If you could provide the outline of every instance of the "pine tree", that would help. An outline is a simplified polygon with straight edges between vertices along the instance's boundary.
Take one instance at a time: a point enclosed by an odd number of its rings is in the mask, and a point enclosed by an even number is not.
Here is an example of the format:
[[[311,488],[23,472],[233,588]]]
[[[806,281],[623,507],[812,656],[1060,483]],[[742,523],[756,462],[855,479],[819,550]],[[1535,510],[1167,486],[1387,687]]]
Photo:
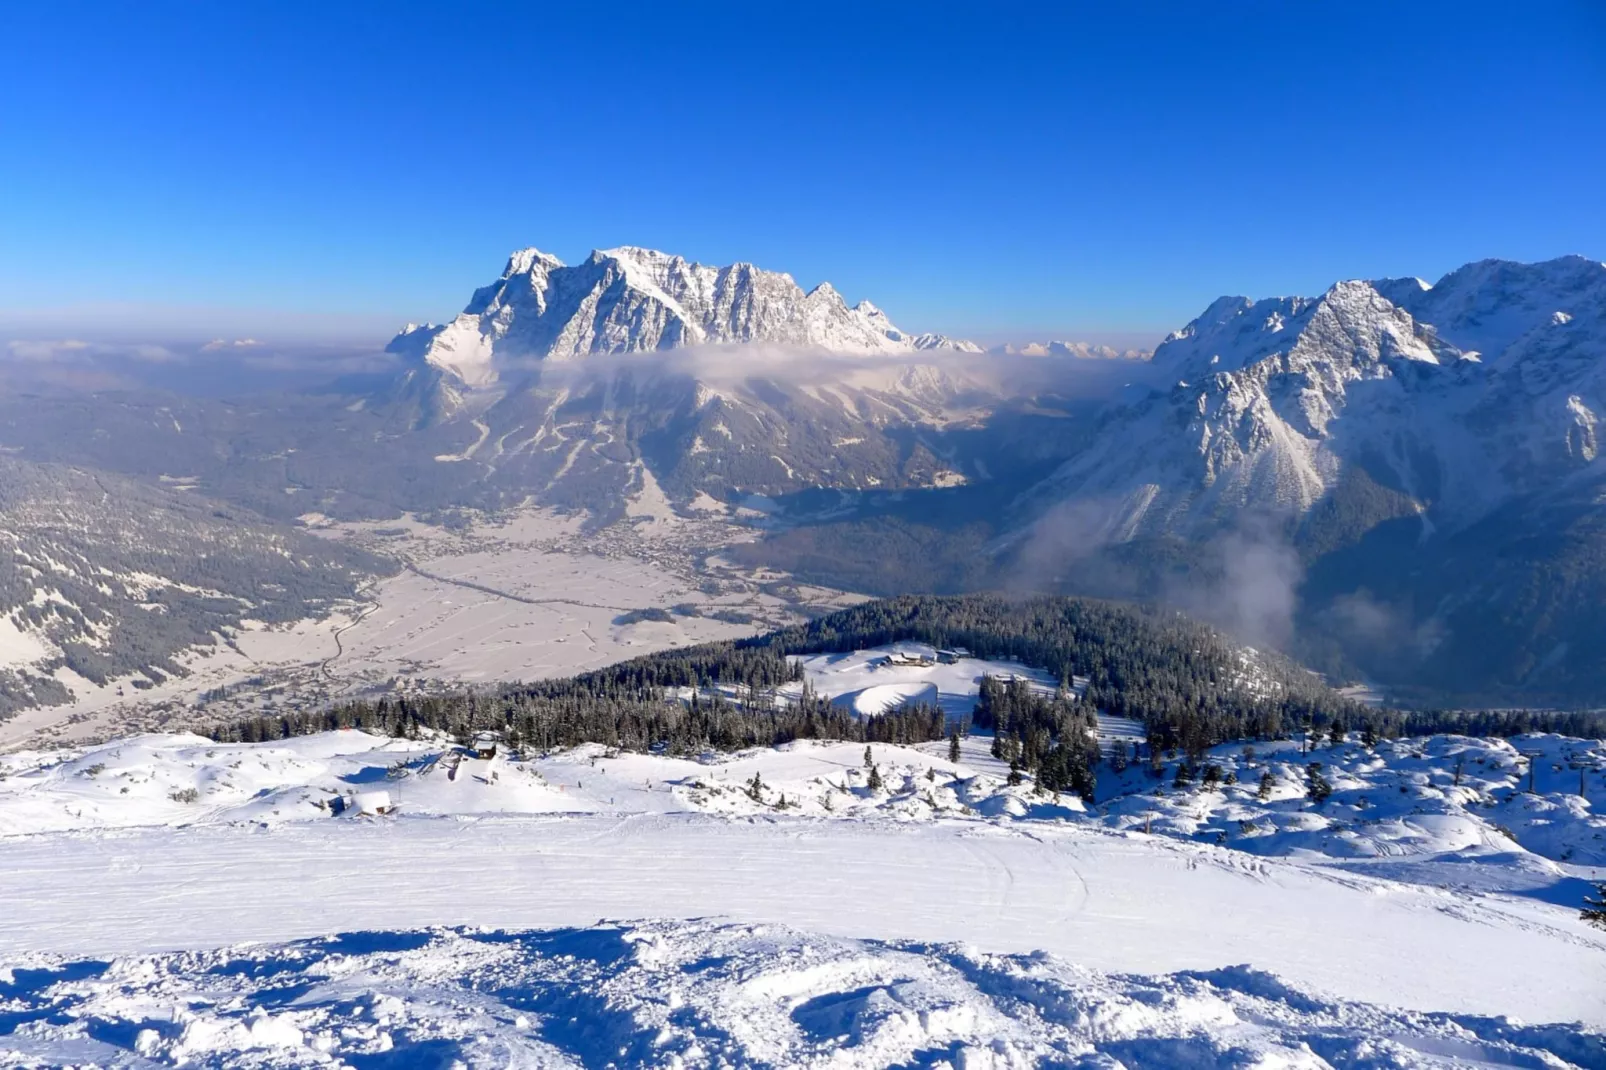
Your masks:
[[[746,791],[750,798],[757,802],[763,802],[762,796],[764,789],[760,774],[756,771],[747,786]]]
[[[1193,773],[1186,760],[1179,762],[1172,786],[1179,791],[1187,788],[1193,783]]]
[[[1584,906],[1580,913],[1580,919],[1597,928],[1606,929],[1606,882],[1602,882],[1595,885],[1595,893],[1593,897],[1586,895],[1584,899]]]
[[[1262,801],[1269,800],[1275,783],[1275,777],[1269,768],[1264,770],[1260,779],[1257,793],[1257,797]]]
[[[1010,763],[1009,772],[1006,783],[1010,786],[1019,786],[1022,782],[1022,776],[1019,760],[1012,759]]]
[[[1322,773],[1322,763],[1312,762],[1307,767],[1307,796],[1317,806],[1321,806],[1332,793],[1332,787]]]
[[[867,781],[867,787],[872,792],[878,792],[882,790],[884,786],[883,780],[878,768],[875,764],[869,763],[869,775]]]
[[[948,759],[951,763],[958,764],[961,758],[961,751],[958,730],[954,729],[949,738]]]
[[[871,747],[867,745],[864,752],[863,762],[866,769],[874,769],[873,757]]]

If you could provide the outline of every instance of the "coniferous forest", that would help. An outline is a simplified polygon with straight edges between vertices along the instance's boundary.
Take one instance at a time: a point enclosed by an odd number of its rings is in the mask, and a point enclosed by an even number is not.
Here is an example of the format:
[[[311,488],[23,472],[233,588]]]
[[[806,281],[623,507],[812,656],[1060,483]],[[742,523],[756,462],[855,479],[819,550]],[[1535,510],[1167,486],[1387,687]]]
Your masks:
[[[1366,738],[1445,731],[1499,735],[1545,729],[1599,737],[1599,718],[1589,715],[1412,713],[1370,708],[1330,690],[1315,674],[1280,656],[1247,650],[1217,631],[1170,611],[1074,597],[907,596],[870,602],[763,636],[651,654],[570,678],[505,685],[501,689],[347,702],[319,711],[259,717],[204,729],[219,740],[261,741],[346,727],[408,738],[429,729],[460,735],[494,729],[515,745],[549,749],[593,742],[624,749],[684,753],[775,745],[801,738],[913,744],[941,739],[955,728],[936,707],[912,706],[864,720],[804,687],[796,699],[777,700],[777,688],[804,680],[794,656],[853,651],[907,640],[966,649],[979,658],[1016,661],[1063,681],[1057,695],[1045,698],[1020,682],[984,678],[971,722],[995,734],[997,755],[1054,782],[1057,789],[1091,792],[1090,771],[1099,758],[1087,732],[1100,714],[1134,719],[1144,726],[1151,752],[1180,752],[1196,762],[1211,745],[1239,739],[1271,739],[1309,732],[1353,731]]]

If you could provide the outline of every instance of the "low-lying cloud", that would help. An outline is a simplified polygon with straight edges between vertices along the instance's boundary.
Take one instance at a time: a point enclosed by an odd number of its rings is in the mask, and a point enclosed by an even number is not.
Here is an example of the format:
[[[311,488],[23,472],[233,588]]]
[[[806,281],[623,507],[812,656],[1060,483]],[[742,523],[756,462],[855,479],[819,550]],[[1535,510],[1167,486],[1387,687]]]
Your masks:
[[[259,391],[306,388],[347,376],[378,373],[399,368],[398,359],[373,347],[323,344],[272,344],[249,338],[197,341],[181,340],[119,342],[64,338],[30,337],[0,341],[0,378],[11,388],[71,390],[123,390],[152,389],[209,395],[246,394]]]

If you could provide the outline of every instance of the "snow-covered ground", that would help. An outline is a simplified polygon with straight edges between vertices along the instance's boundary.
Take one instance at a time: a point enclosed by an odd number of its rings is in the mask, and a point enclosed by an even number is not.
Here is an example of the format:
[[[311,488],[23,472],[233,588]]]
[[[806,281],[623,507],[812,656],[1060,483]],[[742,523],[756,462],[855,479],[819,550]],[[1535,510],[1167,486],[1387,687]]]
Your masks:
[[[846,940],[770,925],[662,922],[534,931],[463,929],[367,932],[198,953],[142,955],[14,969],[1,975],[0,1058],[19,1065],[439,1066],[508,1067],[688,1066],[965,1067],[1269,1067],[1600,1066],[1606,1055],[1601,1036],[1562,1026],[1529,1026],[1486,1017],[1397,1011],[1302,991],[1269,974],[1242,967],[1147,976],[1096,972],[1048,955],[1000,955],[963,945]]]
[[[1164,1053],[1231,1064],[1304,1065],[1280,1047],[1302,1043],[1361,1065],[1434,1065],[1427,1055],[1546,1066],[1530,1049],[1569,1043],[1602,1066],[1598,1035],[1426,1016],[1424,1011],[1606,1026],[1606,937],[1577,920],[1588,867],[1552,858],[1595,842],[1594,799],[1567,805],[1562,781],[1535,777],[1549,830],[1532,844],[1468,836],[1468,823],[1491,820],[1440,773],[1477,792],[1501,793],[1492,762],[1506,744],[1450,739],[1386,743],[1349,773],[1325,750],[1340,807],[1362,774],[1415,807],[1463,805],[1464,815],[1400,815],[1405,837],[1380,824],[1374,838],[1390,850],[1359,859],[1341,834],[1285,833],[1287,848],[1250,853],[1179,820],[1187,805],[1222,812],[1235,793],[1144,789],[1091,807],[1007,784],[983,737],[965,739],[960,763],[948,763],[945,744],[870,747],[884,790],[870,790],[862,744],[807,743],[699,759],[608,752],[595,745],[526,760],[454,758],[441,745],[338,732],[260,745],[217,745],[198,737],[144,736],[77,750],[12,754],[0,763],[0,964],[14,973],[0,988],[0,1050],[34,1042],[58,1061],[107,1057],[98,1042],[164,1059],[237,1060],[244,1045],[290,1043],[279,1055],[293,1064],[321,1044],[352,1056],[388,1042],[501,1066],[530,1044],[594,1066],[598,1050],[625,1051],[621,1066],[698,1060],[693,1043],[732,1062],[798,1065],[847,1034],[842,1066],[959,1063],[957,1053],[1002,1038],[1040,1056],[1089,1044],[1130,1065],[1168,1065]],[[1592,743],[1531,736],[1516,745],[1580,764],[1600,752]],[[397,807],[391,817],[361,817],[329,800],[381,792]],[[491,938],[482,933],[395,935],[440,926],[577,931]],[[868,959],[862,970],[803,969],[810,956]],[[1312,806],[1277,796],[1263,805],[1285,825]],[[1134,807],[1163,805],[1144,835]],[[637,960],[654,943],[674,948],[664,959]],[[577,981],[606,947],[623,949]],[[645,1039],[666,1030],[661,1059]],[[218,953],[245,940],[271,946]]]
[[[1041,693],[1052,694],[1058,682],[1046,673],[1015,662],[966,657],[947,663],[937,661],[934,647],[916,642],[904,642],[846,653],[799,657],[808,686],[818,694],[869,716],[911,702],[937,702],[954,722],[973,712],[983,674],[1002,678],[1019,677],[1027,680]],[[931,659],[929,666],[894,663],[899,656]],[[798,683],[782,690],[783,695],[796,695],[804,685]]]

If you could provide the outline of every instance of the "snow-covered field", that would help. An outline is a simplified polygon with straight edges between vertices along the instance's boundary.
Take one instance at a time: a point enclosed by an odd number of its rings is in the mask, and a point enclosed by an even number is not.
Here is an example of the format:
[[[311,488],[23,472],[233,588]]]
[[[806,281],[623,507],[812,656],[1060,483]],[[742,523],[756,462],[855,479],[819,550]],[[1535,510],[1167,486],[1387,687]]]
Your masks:
[[[404,1064],[561,1065],[805,1064],[841,1047],[834,1066],[1068,1064],[1178,1065],[1438,1065],[1448,1060],[1517,1065],[1606,1065],[1597,1029],[1606,1024],[1606,938],[1576,918],[1587,868],[1551,857],[1595,843],[1598,820],[1540,775],[1530,804],[1554,807],[1534,847],[1465,833],[1486,815],[1456,784],[1435,787],[1442,760],[1473,794],[1500,794],[1491,765],[1508,745],[1447,738],[1386,744],[1335,779],[1334,807],[1364,774],[1416,806],[1462,806],[1466,813],[1401,816],[1413,837],[1377,825],[1378,856],[1358,858],[1334,832],[1251,855],[1176,818],[1189,805],[1216,814],[1238,790],[1141,792],[1087,806],[1007,785],[983,738],[969,738],[956,765],[941,744],[870,748],[886,789],[870,791],[862,744],[805,743],[701,760],[609,752],[594,746],[524,760],[455,758],[441,745],[342,732],[249,746],[163,735],[0,758],[0,1002],[0,1050],[15,1061],[207,1061],[362,1062],[391,1045]],[[1600,753],[1595,744],[1533,736],[1516,745],[1580,764]],[[330,799],[382,792],[396,808],[389,817],[335,815]],[[1287,823],[1311,804],[1276,797],[1261,805]],[[1133,806],[1164,804],[1149,836],[1134,828]],[[1536,1030],[1495,1017],[1588,1025]]]
[[[209,952],[147,955],[12,971],[0,978],[2,1057],[17,1064],[254,1065],[548,1067],[647,1066],[1273,1067],[1598,1066],[1606,1056],[1601,1037],[1563,1026],[1528,1026],[1488,1017],[1404,1012],[1307,993],[1263,972],[1241,967],[1150,976],[1095,972],[1050,955],[999,955],[964,945],[848,940],[803,933],[787,927],[693,921],[531,931],[464,929],[366,932]]]
[[[936,650],[928,644],[904,642],[847,653],[817,655],[799,658],[809,686],[818,694],[869,716],[912,702],[936,702],[954,722],[972,713],[983,674],[1003,678],[1018,677],[1028,680],[1041,693],[1052,694],[1058,682],[1045,673],[1012,661],[999,661],[965,657],[950,663],[935,662]],[[925,657],[934,661],[928,665],[896,664],[892,659],[897,655]],[[803,686],[798,684],[782,689],[783,694],[796,694]]]
[[[0,756],[0,1065],[931,1066],[1606,1066],[1606,936],[1577,918],[1589,882],[1606,876],[1606,746],[1552,735],[1498,741],[1463,738],[1217,747],[1209,782],[1177,783],[1175,760],[1116,768],[1138,726],[1106,718],[1094,802],[1011,784],[984,736],[964,738],[957,763],[947,746],[821,743],[690,757],[612,752],[595,745],[554,753],[471,758],[442,739],[390,740],[350,730],[262,744],[218,744],[194,735],[157,734]],[[1046,692],[1055,683],[1014,663],[890,664],[891,649],[801,659],[811,688],[855,708],[933,698],[957,717],[969,712],[983,673],[1023,675]],[[1306,796],[1312,761],[1333,791],[1319,806]]]

